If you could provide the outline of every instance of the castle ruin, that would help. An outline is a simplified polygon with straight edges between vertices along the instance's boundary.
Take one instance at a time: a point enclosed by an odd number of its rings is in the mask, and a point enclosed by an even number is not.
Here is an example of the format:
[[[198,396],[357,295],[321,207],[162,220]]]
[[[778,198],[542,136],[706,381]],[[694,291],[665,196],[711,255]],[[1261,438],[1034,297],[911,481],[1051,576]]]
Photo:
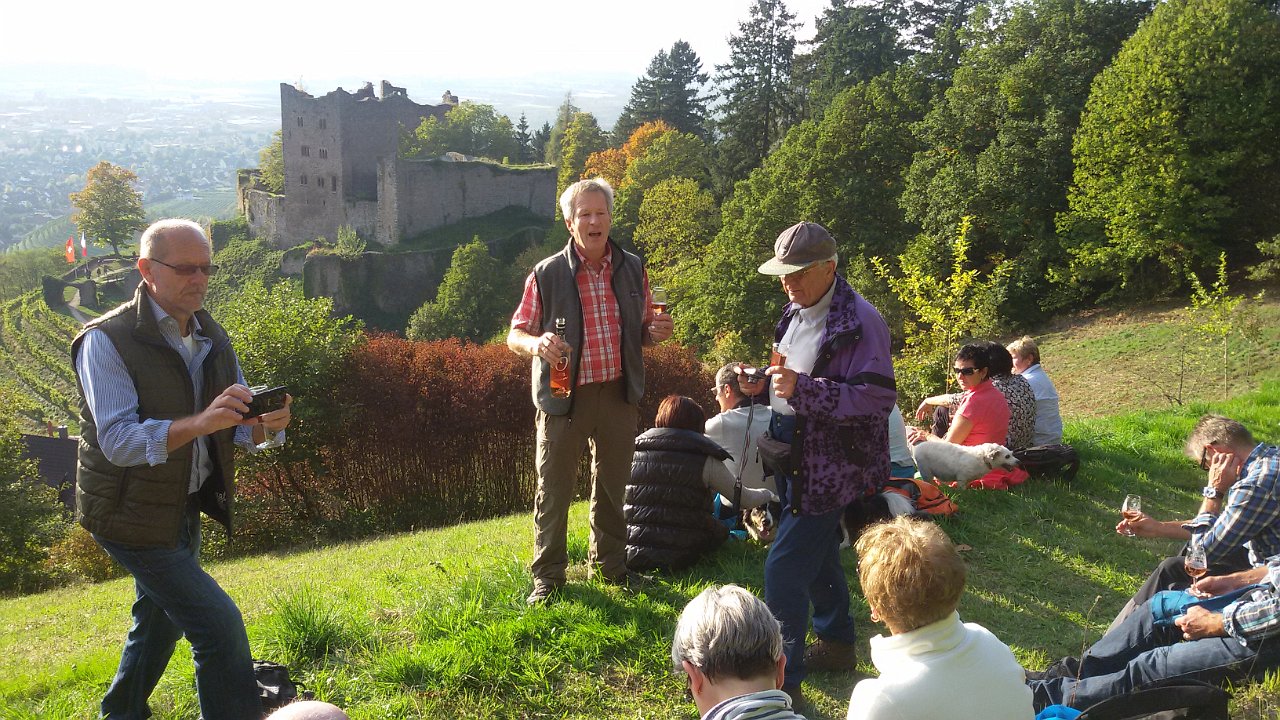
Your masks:
[[[238,182],[238,202],[253,235],[283,249],[324,237],[335,240],[338,227],[351,226],[362,238],[387,247],[432,229],[516,205],[552,220],[554,212],[556,178],[554,168],[512,169],[499,164],[454,157],[423,160],[405,160],[399,153],[401,138],[431,116],[441,119],[459,100],[447,91],[440,105],[421,105],[410,100],[405,89],[382,80],[376,93],[372,82],[353,94],[339,88],[317,98],[291,85],[281,83],[282,144],[284,165],[284,193],[278,196],[257,187],[253,176],[242,174]]]

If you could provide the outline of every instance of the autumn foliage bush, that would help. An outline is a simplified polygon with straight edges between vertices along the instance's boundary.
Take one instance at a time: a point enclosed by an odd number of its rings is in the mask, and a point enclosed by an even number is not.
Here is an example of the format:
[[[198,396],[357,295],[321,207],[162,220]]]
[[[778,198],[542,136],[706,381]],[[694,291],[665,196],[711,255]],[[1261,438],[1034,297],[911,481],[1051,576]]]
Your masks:
[[[391,335],[373,335],[353,351],[342,382],[332,391],[346,418],[336,436],[324,440],[318,466],[293,466],[282,484],[276,475],[241,476],[236,539],[239,549],[261,549],[309,538],[356,537],[377,532],[434,526],[531,509],[536,486],[534,463],[534,407],[530,396],[530,362],[515,355],[503,344],[476,345],[455,340],[411,341]],[[645,349],[646,393],[640,405],[640,430],[651,425],[659,400],[670,392],[693,396],[712,414],[717,410],[711,402],[712,378],[691,351],[671,344]],[[582,463],[578,486],[585,491],[588,463]]]

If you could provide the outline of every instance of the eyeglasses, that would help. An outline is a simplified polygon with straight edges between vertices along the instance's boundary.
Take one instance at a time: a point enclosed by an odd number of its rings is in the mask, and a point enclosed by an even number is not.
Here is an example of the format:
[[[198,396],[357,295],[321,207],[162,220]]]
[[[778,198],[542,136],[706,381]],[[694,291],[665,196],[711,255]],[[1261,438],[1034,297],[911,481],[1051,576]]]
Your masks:
[[[981,368],[971,367],[953,367],[954,373],[965,376],[970,376],[976,373]]]
[[[826,261],[819,261],[799,270],[787,274],[780,277],[780,279],[784,279],[790,282],[795,282],[802,279],[811,271],[820,266],[824,265]]]
[[[201,265],[187,264],[173,265],[159,260],[155,258],[148,258],[150,261],[155,262],[170,268],[177,274],[181,276],[190,276],[194,274],[198,271],[207,276],[214,276],[217,272],[220,266],[212,264]]]
[[[1209,450],[1209,446],[1207,444],[1202,450],[1202,452],[1199,463],[1200,468],[1207,471],[1209,469],[1208,454]]]

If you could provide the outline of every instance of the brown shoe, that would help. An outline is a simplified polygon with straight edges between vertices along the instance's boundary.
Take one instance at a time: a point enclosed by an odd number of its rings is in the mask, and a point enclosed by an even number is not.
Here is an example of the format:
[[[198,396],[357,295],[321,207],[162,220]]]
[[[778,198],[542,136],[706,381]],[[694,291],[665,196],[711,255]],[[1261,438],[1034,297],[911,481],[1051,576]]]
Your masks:
[[[527,604],[531,606],[543,605],[547,603],[551,598],[561,587],[563,583],[556,583],[541,579],[534,579],[532,590],[526,600]]]
[[[823,671],[850,672],[856,669],[857,661],[857,652],[854,644],[820,638],[805,649],[804,658],[804,664],[807,669]]]
[[[808,702],[804,695],[800,685],[794,686],[783,686],[782,691],[789,695],[791,699],[791,707],[797,714],[807,710]]]

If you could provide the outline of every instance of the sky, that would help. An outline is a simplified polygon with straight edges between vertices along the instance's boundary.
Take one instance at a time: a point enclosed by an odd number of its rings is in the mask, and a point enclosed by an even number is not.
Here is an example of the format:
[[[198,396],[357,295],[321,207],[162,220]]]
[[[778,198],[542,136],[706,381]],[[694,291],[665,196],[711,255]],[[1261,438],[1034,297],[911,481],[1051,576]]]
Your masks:
[[[420,102],[432,102],[447,88],[466,100],[468,80],[520,81],[580,88],[589,94],[596,79],[639,78],[654,55],[681,38],[690,43],[708,72],[728,59],[727,39],[748,15],[751,0],[636,0],[632,2],[505,0],[422,0],[418,3],[372,0],[339,4],[318,0],[225,0],[201,3],[143,0],[105,3],[100,0],[19,0],[7,3],[0,29],[0,83],[14,84],[26,77],[41,83],[61,72],[81,81],[122,69],[164,87],[179,83],[262,83],[272,93],[280,82],[300,83],[310,91],[325,92],[340,85],[352,90],[365,80],[386,79],[403,86]],[[806,25],[797,32],[800,39],[811,38],[813,20],[831,0],[788,0],[788,8]],[[416,86],[418,81],[452,83],[444,87]]]

